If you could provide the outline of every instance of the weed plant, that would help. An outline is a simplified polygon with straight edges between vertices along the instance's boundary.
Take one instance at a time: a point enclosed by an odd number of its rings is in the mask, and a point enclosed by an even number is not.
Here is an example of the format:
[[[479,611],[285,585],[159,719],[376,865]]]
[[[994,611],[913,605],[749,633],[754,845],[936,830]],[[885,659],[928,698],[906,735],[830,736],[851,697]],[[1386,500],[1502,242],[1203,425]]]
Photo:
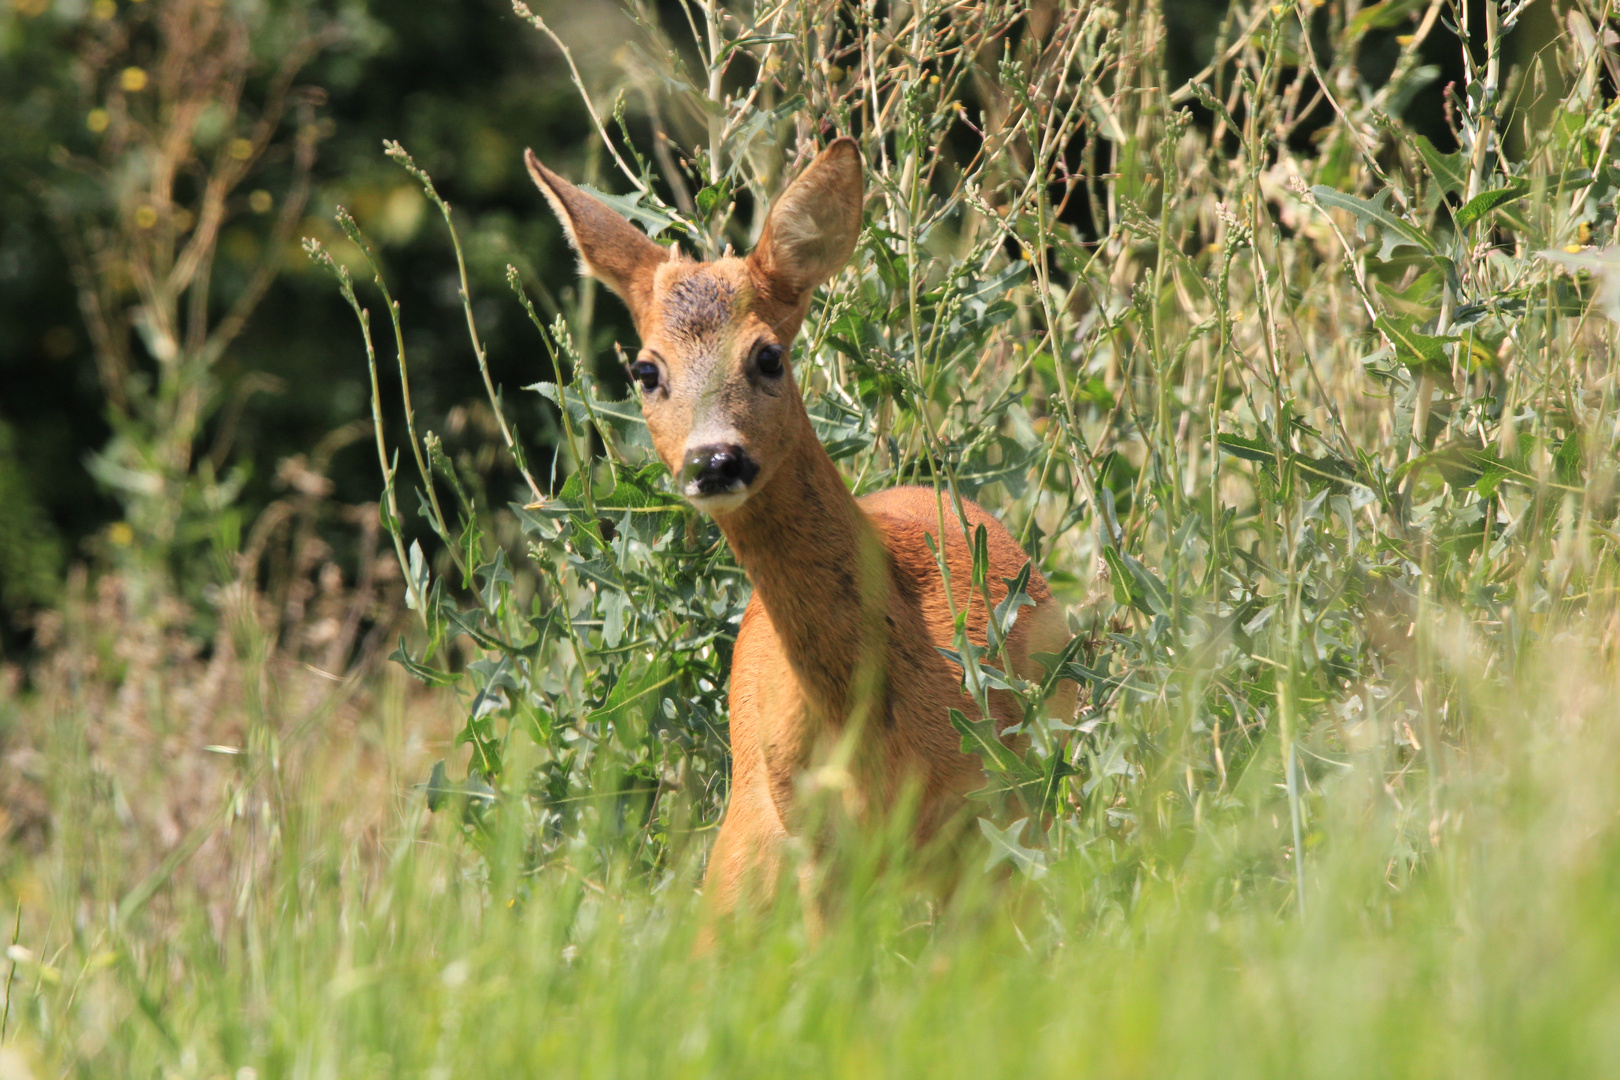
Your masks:
[[[373,376],[405,384],[405,424],[374,410],[384,514],[420,627],[394,658],[458,705],[457,754],[435,765],[375,859],[292,810],[310,779],[290,771],[262,823],[277,852],[223,929],[178,903],[163,936],[140,905],[70,915],[74,865],[46,862],[59,921],[34,919],[12,953],[27,1054],[65,1072],[298,1075],[943,1075],[1252,1076],[1606,1074],[1616,1065],[1612,882],[1620,867],[1612,706],[1616,639],[1615,130],[1613,14],[1575,4],[1534,48],[1526,5],[1458,7],[1261,5],[1228,12],[1210,66],[1180,87],[1165,78],[1161,15],[1147,5],[692,5],[674,26],[635,5],[622,74],[581,69],[541,15],[516,11],[557,43],[596,124],[606,200],[659,238],[704,256],[750,245],[772,196],[833,130],[861,140],[871,193],[856,259],[818,298],[793,355],[812,416],[855,492],[914,482],[980,501],[1008,523],[1071,612],[1072,643],[1050,668],[1085,688],[1077,715],[1053,716],[961,635],[953,648],[969,690],[1005,684],[1029,701],[1022,757],[955,718],[988,772],[982,846],[956,894],[933,903],[910,892],[886,836],[851,845],[848,880],[821,942],[807,944],[793,897],[693,960],[693,883],[726,796],[725,671],[748,585],[710,523],[672,497],[632,400],[618,400],[593,285],[552,301],[511,273],[512,299],[535,323],[540,393],[556,406],[554,432],[500,430],[527,483],[503,500],[455,470],[410,407],[406,320],[366,239],[344,214],[344,245],[308,244],[356,307]],[[1468,79],[1442,89],[1418,51],[1443,18],[1460,30]],[[1400,119],[1415,95],[1444,93],[1458,148],[1439,148]],[[1356,66],[1369,37],[1394,32],[1402,52],[1385,82],[1369,84]],[[537,436],[558,440],[556,475],[533,475],[523,449]],[[454,215],[403,147],[388,152],[419,180],[453,232]],[[463,269],[471,358],[488,372]],[[406,507],[437,536],[437,551],[408,540]]]

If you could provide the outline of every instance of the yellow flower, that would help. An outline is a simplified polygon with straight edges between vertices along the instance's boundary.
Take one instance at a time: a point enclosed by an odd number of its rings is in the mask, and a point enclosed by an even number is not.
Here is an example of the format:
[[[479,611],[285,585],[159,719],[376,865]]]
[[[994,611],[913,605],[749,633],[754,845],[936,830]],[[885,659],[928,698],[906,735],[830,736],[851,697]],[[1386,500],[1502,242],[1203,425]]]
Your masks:
[[[117,7],[116,0],[96,0],[92,6],[92,14],[96,19],[104,21],[112,19],[117,14]]]
[[[247,161],[253,154],[253,145],[251,141],[245,138],[236,138],[230,143],[229,152],[231,157],[240,161]]]
[[[1415,35],[1411,34],[1397,35],[1396,40],[1399,45],[1404,48],[1411,45],[1416,39]]]
[[[152,228],[157,223],[158,217],[156,210],[151,205],[143,205],[137,209],[134,215],[134,222],[137,228],[144,230]]]
[[[125,92],[132,93],[140,92],[147,86],[148,80],[147,74],[142,68],[135,66],[124,68],[120,76],[120,85]]]
[[[91,109],[86,118],[86,126],[89,131],[99,134],[107,129],[110,123],[110,116],[106,109],[99,108]]]
[[[249,196],[249,207],[255,214],[265,214],[273,207],[273,198],[269,192],[261,188],[252,192]]]
[[[134,535],[131,526],[124,522],[115,522],[108,528],[108,540],[114,547],[128,547],[133,543]]]

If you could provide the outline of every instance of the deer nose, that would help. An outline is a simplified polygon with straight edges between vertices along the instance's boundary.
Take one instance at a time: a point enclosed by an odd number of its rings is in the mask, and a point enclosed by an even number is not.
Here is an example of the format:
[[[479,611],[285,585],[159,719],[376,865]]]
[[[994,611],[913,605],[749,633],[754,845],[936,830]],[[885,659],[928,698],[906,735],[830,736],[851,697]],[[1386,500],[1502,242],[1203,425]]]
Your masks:
[[[690,497],[712,496],[733,493],[746,488],[760,470],[757,465],[739,445],[708,445],[689,450],[684,459],[681,478],[685,493]]]

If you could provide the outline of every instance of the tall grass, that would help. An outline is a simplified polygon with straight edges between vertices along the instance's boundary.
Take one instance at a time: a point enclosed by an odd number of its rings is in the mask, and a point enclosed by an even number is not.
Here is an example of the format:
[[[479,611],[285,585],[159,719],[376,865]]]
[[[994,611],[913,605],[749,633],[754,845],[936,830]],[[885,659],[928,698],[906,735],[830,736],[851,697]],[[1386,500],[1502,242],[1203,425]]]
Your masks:
[[[950,898],[915,895],[885,837],[855,841],[824,938],[809,945],[792,897],[696,960],[693,883],[725,797],[724,676],[746,586],[711,526],[669,496],[632,402],[616,399],[593,286],[551,299],[510,272],[514,308],[535,321],[559,474],[528,476],[523,430],[500,428],[527,481],[505,510],[442,459],[428,418],[375,416],[385,515],[420,628],[395,657],[459,716],[447,754],[370,847],[307,811],[330,771],[317,752],[286,760],[260,813],[219,821],[266,844],[229,915],[70,838],[105,821],[69,812],[97,783],[95,768],[53,774],[61,832],[38,859],[12,860],[10,881],[40,881],[24,908],[11,995],[26,1058],[75,1072],[284,1075],[643,1074],[1505,1075],[1609,1072],[1616,1057],[1609,880],[1620,865],[1611,705],[1617,677],[1614,312],[1614,74],[1603,12],[1572,6],[1552,38],[1519,48],[1524,8],[1451,9],[1267,5],[1227,14],[1211,66],[1180,88],[1164,76],[1162,20],[1147,7],[708,5],[670,28],[636,6],[623,73],[570,65],[595,119],[612,200],[651,231],[703,255],[747,245],[773,194],[831,127],[862,139],[872,196],[856,261],[817,301],[795,355],[811,412],[855,491],[919,482],[979,499],[1020,537],[1070,610],[1075,638],[1056,668],[1087,690],[1078,716],[1047,716],[1027,685],[1029,754],[988,753],[987,838]],[[343,241],[311,244],[357,309],[374,378],[411,378],[403,312],[357,226],[343,216]],[[1447,100],[1458,149],[1442,151],[1399,120],[1414,94],[1441,92],[1417,51],[1445,15],[1465,32],[1467,81]],[[1399,52],[1387,82],[1366,85],[1357,57],[1394,33]],[[417,511],[443,546],[409,544],[401,522]],[[957,641],[967,683],[999,677]],[[471,363],[485,364],[464,266]],[[84,709],[47,702],[70,740]],[[562,46],[569,31],[520,6],[519,13]],[[455,219],[402,147],[392,154]]]
[[[28,909],[13,995],[8,1067],[41,1075],[306,1076],[492,1075],[705,1076],[711,1075],[1436,1076],[1610,1075],[1618,1059],[1612,955],[1620,925],[1611,896],[1620,865],[1612,671],[1571,664],[1592,642],[1572,638],[1538,647],[1523,665],[1540,674],[1483,708],[1478,739],[1449,775],[1446,834],[1419,874],[1403,880],[1387,856],[1403,835],[1377,754],[1362,754],[1325,784],[1315,822],[1306,920],[1286,917],[1292,882],[1254,869],[1254,856],[1286,840],[1288,827],[1259,812],[1204,826],[1181,850],[1165,840],[1135,840],[1137,858],[1153,865],[1122,899],[1112,865],[1097,853],[1061,859],[1039,883],[971,878],[947,909],[929,914],[900,883],[876,873],[855,890],[813,947],[787,908],[701,959],[691,957],[693,896],[683,887],[652,893],[570,873],[544,875],[524,904],[494,904],[441,817],[436,828],[418,800],[389,828],[382,858],[365,859],[353,840],[310,812],[323,770],[305,764],[283,783],[276,856],[220,927],[196,901],[178,902],[159,930],[144,920],[112,928],[103,914],[62,904],[84,874],[117,878],[124,869],[89,856],[41,859],[52,919]]]

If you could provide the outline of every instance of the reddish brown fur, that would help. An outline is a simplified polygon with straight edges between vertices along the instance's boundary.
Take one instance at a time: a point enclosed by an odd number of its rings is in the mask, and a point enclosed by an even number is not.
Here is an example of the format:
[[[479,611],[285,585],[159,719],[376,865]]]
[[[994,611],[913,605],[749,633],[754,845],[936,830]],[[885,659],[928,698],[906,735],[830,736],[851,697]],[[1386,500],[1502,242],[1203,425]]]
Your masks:
[[[741,622],[730,678],[733,793],[710,863],[706,890],[719,910],[732,909],[750,886],[765,894],[775,887],[785,842],[801,829],[801,785],[813,764],[840,761],[853,812],[863,816],[895,805],[905,785],[915,785],[919,843],[961,815],[964,794],[985,781],[977,758],[963,754],[947,710],[977,711],[960,690],[960,671],[935,650],[953,643],[952,604],[966,609],[971,640],[985,644],[988,612],[971,581],[971,554],[960,519],[946,502],[942,545],[952,581],[949,595],[924,535],[940,539],[941,505],[933,488],[895,488],[854,499],[817,437],[790,374],[764,379],[749,363],[761,341],[788,347],[800,328],[813,289],[847,262],[859,230],[863,182],[854,142],[841,138],[828,147],[776,201],[754,254],[699,264],[664,250],[611,211],[529,158],[531,174],[563,220],[587,267],[625,298],[643,340],[642,356],[665,370],[667,382],[642,401],[657,452],[676,475],[696,429],[720,431],[756,459],[760,471],[738,504],[708,506],[756,590]],[[1027,592],[1038,606],[1019,617],[1008,642],[1013,668],[1034,678],[1043,673],[1030,654],[1060,652],[1067,635],[1044,578],[1032,570]],[[980,507],[965,502],[968,530],[983,524],[989,537],[991,603],[999,602],[1028,557],[1003,527]],[[999,731],[1018,719],[1016,702],[1003,693],[991,695]]]

